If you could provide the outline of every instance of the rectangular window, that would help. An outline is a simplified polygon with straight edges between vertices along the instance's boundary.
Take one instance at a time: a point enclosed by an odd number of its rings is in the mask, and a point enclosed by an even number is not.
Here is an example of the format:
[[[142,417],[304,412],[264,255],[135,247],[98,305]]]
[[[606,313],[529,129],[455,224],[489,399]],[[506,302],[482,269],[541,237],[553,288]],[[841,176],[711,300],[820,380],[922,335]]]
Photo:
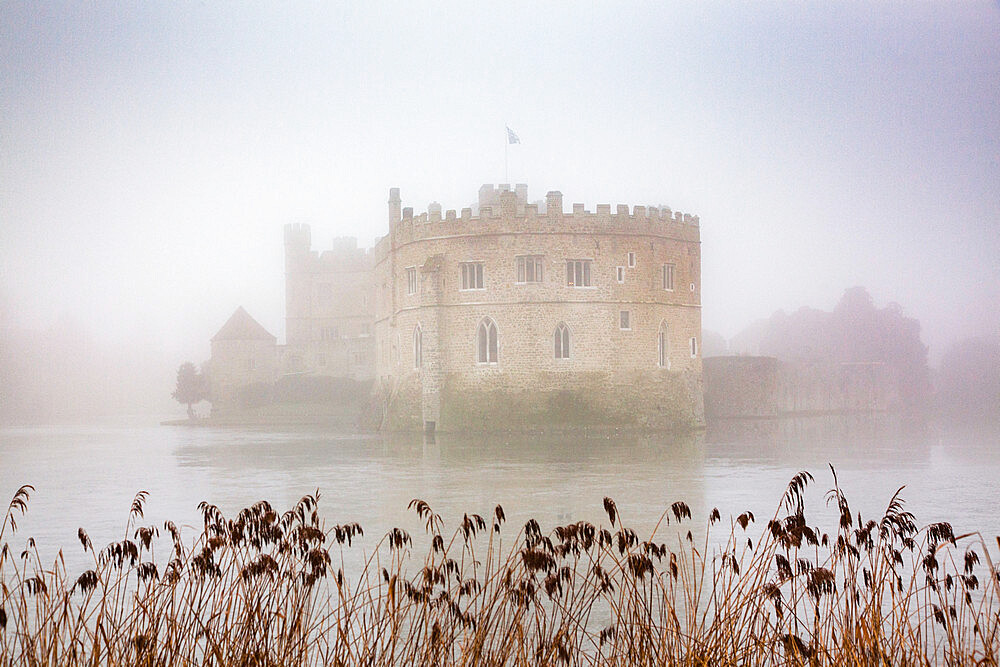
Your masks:
[[[628,268],[635,268],[636,264],[636,256],[635,252],[628,252],[627,258]]]
[[[620,329],[625,330],[631,330],[630,321],[630,311],[622,310],[620,313]]]
[[[417,273],[415,267],[406,267],[407,281],[407,294],[411,295],[417,293]]]
[[[618,283],[624,283],[625,272],[625,268],[622,266],[617,266],[616,269],[616,279]]]
[[[462,290],[484,289],[484,274],[483,263],[479,262],[467,262],[461,264]]]
[[[526,255],[526,256],[516,256],[517,283],[522,283],[543,282],[543,267],[542,256]]]
[[[256,363],[255,359],[252,358],[247,360],[246,364],[248,372],[249,371],[254,371],[256,368]]]
[[[673,291],[674,289],[674,284],[675,264],[664,264],[662,268],[662,286],[664,290]]]
[[[591,287],[591,260],[567,260],[567,286],[574,287]]]
[[[693,358],[697,357],[698,350],[697,339],[696,337],[691,337],[690,339],[691,357]]]

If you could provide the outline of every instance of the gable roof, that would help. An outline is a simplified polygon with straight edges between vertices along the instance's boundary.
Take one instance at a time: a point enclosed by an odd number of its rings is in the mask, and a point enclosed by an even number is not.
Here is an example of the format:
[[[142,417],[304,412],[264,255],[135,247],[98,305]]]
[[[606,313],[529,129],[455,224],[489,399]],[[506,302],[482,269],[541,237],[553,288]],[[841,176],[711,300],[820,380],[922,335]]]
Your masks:
[[[233,314],[211,340],[211,342],[233,340],[264,340],[276,342],[276,337],[271,334],[260,324],[241,306]]]

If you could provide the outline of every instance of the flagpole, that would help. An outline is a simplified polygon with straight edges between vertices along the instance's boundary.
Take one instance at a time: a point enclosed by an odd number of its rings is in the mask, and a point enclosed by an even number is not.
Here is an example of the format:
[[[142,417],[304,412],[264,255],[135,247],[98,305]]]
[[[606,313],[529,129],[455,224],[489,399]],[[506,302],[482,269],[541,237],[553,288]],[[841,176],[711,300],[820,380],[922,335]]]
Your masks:
[[[509,184],[508,163],[508,149],[510,141],[507,132],[507,127],[505,124],[505,134],[504,138],[505,154],[505,177],[504,182]]]

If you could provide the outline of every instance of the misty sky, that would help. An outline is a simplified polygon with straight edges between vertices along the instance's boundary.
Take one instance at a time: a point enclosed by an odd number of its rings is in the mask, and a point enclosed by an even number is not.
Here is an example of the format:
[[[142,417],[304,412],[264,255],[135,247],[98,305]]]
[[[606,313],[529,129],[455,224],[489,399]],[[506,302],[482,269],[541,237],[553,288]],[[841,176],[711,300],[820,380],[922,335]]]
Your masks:
[[[866,284],[880,307],[893,300],[921,322],[933,358],[958,337],[996,333],[1000,324],[1000,2],[954,3],[688,3],[608,4],[460,3],[418,9],[408,4],[107,2],[62,4],[0,3],[0,310],[6,322],[39,330],[69,318],[103,341],[148,343],[181,359],[207,359],[209,339],[239,304],[283,340],[282,224],[308,221],[316,247],[327,248],[334,236],[351,235],[367,246],[386,231],[387,189],[400,186],[404,204],[422,212],[431,200],[456,210],[473,202],[480,184],[504,180],[504,124],[510,124],[523,141],[510,152],[510,182],[528,182],[531,200],[559,188],[568,210],[572,203],[661,204],[702,216],[704,326],[731,337],[752,320],[807,305],[830,310],[846,287]]]

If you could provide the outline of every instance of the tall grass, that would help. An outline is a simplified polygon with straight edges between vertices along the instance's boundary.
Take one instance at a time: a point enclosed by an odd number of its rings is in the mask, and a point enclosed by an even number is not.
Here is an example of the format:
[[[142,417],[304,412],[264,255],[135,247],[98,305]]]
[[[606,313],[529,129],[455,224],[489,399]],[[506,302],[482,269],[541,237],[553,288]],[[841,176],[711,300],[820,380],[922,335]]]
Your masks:
[[[424,529],[416,543],[402,528],[389,531],[354,569],[343,566],[363,531],[358,523],[326,526],[318,513],[319,494],[307,495],[282,515],[263,500],[227,519],[216,507],[202,502],[203,531],[187,544],[174,524],[141,526],[146,493],[135,496],[122,540],[96,550],[83,528],[78,537],[93,566],[70,576],[62,558],[45,568],[31,538],[22,551],[11,545],[33,488],[18,489],[0,526],[0,665],[52,665],[56,664],[437,665],[639,665],[996,664],[1000,645],[1000,581],[986,542],[978,533],[955,535],[947,522],[919,527],[896,492],[881,517],[868,520],[853,512],[834,475],[827,501],[836,511],[837,521],[825,532],[807,523],[803,491],[814,479],[805,471],[792,478],[773,517],[764,520],[747,511],[726,522],[714,509],[702,524],[694,524],[688,505],[679,501],[666,508],[651,536],[641,536],[624,524],[613,499],[605,499],[606,523],[579,522],[544,530],[534,519],[511,531],[500,506],[490,516],[464,515],[454,531],[445,531],[443,519],[420,499],[409,504]],[[169,554],[153,554],[166,543]]]

